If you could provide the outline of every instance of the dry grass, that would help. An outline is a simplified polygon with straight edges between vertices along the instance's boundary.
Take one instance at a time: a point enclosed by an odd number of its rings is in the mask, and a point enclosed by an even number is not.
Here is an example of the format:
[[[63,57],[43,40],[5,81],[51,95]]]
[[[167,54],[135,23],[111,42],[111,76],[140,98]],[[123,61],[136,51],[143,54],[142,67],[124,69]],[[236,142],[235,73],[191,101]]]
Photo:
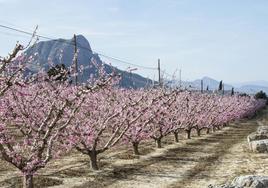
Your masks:
[[[201,137],[194,136],[191,140],[184,139],[184,135],[180,135],[180,143],[173,144],[173,139],[172,135],[164,139],[162,149],[155,149],[155,145],[153,141],[141,144],[140,150],[143,155],[139,157],[133,156],[131,146],[121,145],[100,156],[100,164],[101,170],[97,172],[92,172],[89,168],[89,160],[87,156],[84,156],[76,152],[72,152],[61,159],[53,161],[44,169],[39,172],[35,179],[37,187],[47,187],[52,186],[56,188],[60,188],[71,187],[75,188],[90,187],[96,188],[107,187],[148,187],[160,188],[165,187],[194,188],[207,187],[209,184],[222,183],[238,175],[253,174],[268,175],[268,159],[266,154],[255,154],[248,151],[246,141],[246,136],[255,130],[258,126],[256,121],[261,119],[265,122],[268,122],[266,115],[259,118],[234,124],[215,133],[208,135],[203,133]],[[19,187],[21,180],[19,172],[8,164],[0,160],[0,187]]]

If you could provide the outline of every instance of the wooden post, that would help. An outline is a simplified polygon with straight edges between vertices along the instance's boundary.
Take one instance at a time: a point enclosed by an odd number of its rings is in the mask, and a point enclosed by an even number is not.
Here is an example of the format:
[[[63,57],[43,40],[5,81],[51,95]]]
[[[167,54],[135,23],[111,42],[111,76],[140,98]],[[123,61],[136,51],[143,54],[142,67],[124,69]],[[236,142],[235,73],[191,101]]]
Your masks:
[[[161,76],[160,62],[160,59],[158,59],[158,78],[159,86],[162,87]]]
[[[75,34],[74,35],[74,48],[75,46],[74,53],[75,57],[74,58],[74,62],[75,76],[75,84],[77,87],[78,81],[78,61],[77,46],[77,38]]]
[[[203,80],[201,80],[201,93],[203,93]]]
[[[180,75],[179,73],[180,78],[179,83],[179,87],[181,90],[182,84],[182,79],[181,81],[182,74],[182,70],[180,68]]]

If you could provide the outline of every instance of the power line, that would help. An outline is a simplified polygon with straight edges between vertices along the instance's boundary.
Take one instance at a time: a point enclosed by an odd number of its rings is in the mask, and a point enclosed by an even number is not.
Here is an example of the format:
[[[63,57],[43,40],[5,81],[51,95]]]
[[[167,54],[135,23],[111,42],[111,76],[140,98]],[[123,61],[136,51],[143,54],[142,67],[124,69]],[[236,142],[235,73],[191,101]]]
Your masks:
[[[20,37],[26,38],[26,36],[18,33],[17,34],[9,32],[1,31],[0,32],[0,33],[7,36],[19,37],[22,38]]]
[[[165,71],[161,71],[163,75],[165,75],[171,78],[174,78],[175,76],[176,75],[172,75],[168,73]]]
[[[97,54],[103,57],[104,57],[115,60],[122,63],[134,66],[145,69],[156,70],[158,69],[156,68],[144,66],[139,65],[135,64],[122,60],[118,58],[109,56],[102,53],[99,53],[95,51]]]
[[[0,24],[0,27],[10,30],[21,33],[32,36],[33,34],[33,33],[23,30],[12,27],[11,27],[4,25]],[[36,35],[38,34],[34,35],[40,38],[51,40],[54,40],[51,38],[40,35]]]
[[[93,51],[92,49],[84,47],[78,44],[77,46],[81,49],[87,50],[91,52],[95,53],[103,57],[114,60],[120,62],[124,64],[135,66],[144,69],[157,70],[157,68],[144,66],[140,65],[139,65],[122,60],[118,58],[109,56],[102,53],[96,52],[98,51]],[[31,32],[20,29],[8,26],[0,24],[0,27],[3,28],[17,32],[32,36],[34,34]],[[36,34],[35,36],[39,38],[45,39],[48,40],[52,40],[71,45],[75,46],[74,45],[74,43],[66,40],[58,39],[53,38],[42,35],[40,35]]]

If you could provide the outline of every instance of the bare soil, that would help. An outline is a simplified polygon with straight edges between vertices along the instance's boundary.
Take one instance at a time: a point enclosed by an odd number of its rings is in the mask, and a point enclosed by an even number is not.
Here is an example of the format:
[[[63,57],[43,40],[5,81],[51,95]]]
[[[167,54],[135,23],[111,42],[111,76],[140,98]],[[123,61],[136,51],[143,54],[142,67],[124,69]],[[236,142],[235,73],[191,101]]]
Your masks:
[[[72,188],[82,188],[86,187],[95,188],[101,188],[105,187],[112,188],[122,187],[127,188],[193,188],[205,188],[210,184],[218,184],[232,180],[235,176],[252,174],[261,175],[268,175],[268,154],[261,154],[253,153],[248,150],[246,136],[255,131],[258,126],[257,121],[262,121],[268,124],[268,110],[264,110],[263,114],[251,120],[246,120],[232,124],[228,127],[214,133],[207,135],[203,132],[201,137],[193,136],[191,140],[184,139],[184,134],[180,134],[180,143],[173,143],[173,139],[172,135],[166,138],[163,142],[163,148],[159,149],[155,149],[155,145],[153,141],[149,141],[141,144],[140,152],[144,154],[138,157],[132,154],[132,148],[123,144],[101,155],[99,159],[101,170],[94,172],[90,170],[88,157],[74,151],[60,159],[52,161],[45,169],[40,170],[34,179],[37,187]],[[21,187],[21,174],[13,167],[5,162],[0,160],[0,187]]]

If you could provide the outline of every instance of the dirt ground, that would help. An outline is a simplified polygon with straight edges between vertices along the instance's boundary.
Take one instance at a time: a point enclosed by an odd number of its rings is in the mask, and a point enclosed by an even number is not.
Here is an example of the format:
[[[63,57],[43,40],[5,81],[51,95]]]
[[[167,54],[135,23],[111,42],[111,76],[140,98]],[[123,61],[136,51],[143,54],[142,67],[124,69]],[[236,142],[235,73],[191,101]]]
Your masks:
[[[142,144],[140,150],[143,155],[139,157],[133,157],[131,147],[125,146],[120,146],[100,156],[99,160],[100,162],[101,170],[94,172],[89,169],[89,160],[87,156],[74,152],[60,159],[52,161],[46,168],[39,171],[35,178],[36,187],[71,188],[82,188],[86,187],[95,188],[100,188],[104,187],[111,188],[116,188],[120,187],[129,188],[205,188],[210,184],[218,184],[232,180],[235,176],[252,174],[261,175],[268,175],[268,154],[259,154],[248,152],[246,139],[247,135],[255,131],[258,126],[257,121],[262,121],[268,125],[268,110],[264,110],[263,114],[252,120],[246,120],[232,124],[222,130],[206,135],[203,133],[201,137],[194,136],[191,140],[185,140],[184,135],[180,135],[180,142],[174,145],[172,136],[166,138],[163,143],[163,148],[155,150],[153,141]],[[18,171],[8,164],[0,160],[0,187],[20,187],[21,183],[21,177]]]

